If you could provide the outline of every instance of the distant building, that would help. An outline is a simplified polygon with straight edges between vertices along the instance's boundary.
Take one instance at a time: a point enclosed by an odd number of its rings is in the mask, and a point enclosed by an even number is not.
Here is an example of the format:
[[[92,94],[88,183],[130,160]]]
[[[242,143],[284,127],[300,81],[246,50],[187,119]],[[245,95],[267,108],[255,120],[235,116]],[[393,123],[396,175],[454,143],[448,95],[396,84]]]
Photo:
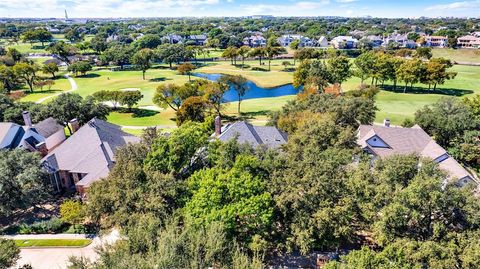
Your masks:
[[[417,43],[415,41],[411,40],[408,39],[408,34],[402,34],[394,33],[384,38],[383,41],[382,46],[387,47],[391,45],[392,44],[397,44],[399,47],[413,49],[417,47]]]
[[[317,42],[316,46],[323,48],[324,48],[328,47],[329,43],[326,37],[325,36],[321,36]]]
[[[277,40],[281,46],[286,47],[290,46],[291,43],[296,40],[299,40],[299,47],[313,47],[314,45],[314,41],[311,39],[307,37],[300,35],[284,35],[280,37]]]
[[[373,47],[378,47],[382,46],[383,42],[383,41],[382,37],[375,35],[370,35],[366,37],[364,37],[372,43]]]
[[[448,37],[444,36],[425,36],[425,46],[430,47],[444,48],[447,47],[448,43]]]
[[[471,35],[466,35],[468,36],[464,36],[457,38],[457,46],[460,48],[476,48],[476,49],[480,48],[480,37],[478,37]]]
[[[201,35],[189,35],[187,38],[187,42],[188,44],[192,44],[198,46],[202,46],[206,45],[208,37],[204,34]]]
[[[109,172],[115,164],[115,153],[118,148],[129,143],[138,143],[140,139],[122,131],[120,126],[114,125],[98,119],[93,119],[79,129],[78,123],[74,120],[71,122],[73,134],[64,142],[46,155],[42,160],[42,165],[51,176],[52,185],[57,192],[66,189],[75,188],[81,195],[85,194],[88,188],[92,183],[108,176]]]
[[[249,37],[245,37],[243,40],[243,44],[245,45],[253,48],[258,47],[265,47],[266,45],[267,40],[265,39],[261,33],[255,33]]]
[[[371,155],[373,159],[378,158],[387,158],[396,155],[403,155],[414,154],[431,159],[438,164],[440,169],[444,170],[448,175],[447,180],[454,180],[457,185],[462,186],[471,183],[476,183],[473,175],[466,170],[426,133],[420,126],[416,125],[412,128],[390,127],[389,120],[385,120],[384,126],[370,125],[362,125],[359,127],[357,143],[362,147],[364,151]]]
[[[162,41],[163,43],[176,44],[183,43],[183,38],[179,35],[174,34],[170,34],[162,37]]]
[[[331,42],[331,44],[334,48],[339,49],[352,49],[357,48],[358,43],[358,39],[355,38],[351,36],[338,36],[334,38],[333,38]]]

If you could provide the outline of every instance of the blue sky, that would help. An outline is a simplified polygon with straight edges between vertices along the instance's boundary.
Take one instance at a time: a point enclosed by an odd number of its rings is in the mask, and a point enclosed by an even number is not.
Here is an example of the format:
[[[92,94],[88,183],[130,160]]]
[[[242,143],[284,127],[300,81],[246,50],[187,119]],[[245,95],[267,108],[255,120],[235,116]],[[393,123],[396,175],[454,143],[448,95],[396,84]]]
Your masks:
[[[0,0],[0,17],[63,17],[63,10],[67,9],[70,17],[159,17],[200,16],[242,16],[258,14],[267,14],[279,16],[342,16],[349,17],[370,15],[376,17],[418,17],[422,16],[435,17],[444,16],[467,17],[480,17],[480,0],[453,1],[449,0],[399,0],[395,1],[377,0],[303,0],[299,1],[293,0],[233,0]]]

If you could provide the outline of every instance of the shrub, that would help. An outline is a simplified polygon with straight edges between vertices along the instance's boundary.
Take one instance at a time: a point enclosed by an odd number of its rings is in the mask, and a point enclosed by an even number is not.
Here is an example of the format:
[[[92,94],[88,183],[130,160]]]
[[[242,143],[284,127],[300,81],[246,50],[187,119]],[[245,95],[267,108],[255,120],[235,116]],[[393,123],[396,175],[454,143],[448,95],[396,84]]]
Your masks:
[[[32,223],[34,224],[29,225],[24,223],[19,226],[19,230],[18,233],[21,234],[36,234],[53,233],[57,233],[61,232],[65,229],[66,225],[61,219],[54,217],[52,219],[48,220],[40,221]]]
[[[263,68],[259,67],[252,67],[251,70],[254,71],[259,71],[268,72],[268,69]]]

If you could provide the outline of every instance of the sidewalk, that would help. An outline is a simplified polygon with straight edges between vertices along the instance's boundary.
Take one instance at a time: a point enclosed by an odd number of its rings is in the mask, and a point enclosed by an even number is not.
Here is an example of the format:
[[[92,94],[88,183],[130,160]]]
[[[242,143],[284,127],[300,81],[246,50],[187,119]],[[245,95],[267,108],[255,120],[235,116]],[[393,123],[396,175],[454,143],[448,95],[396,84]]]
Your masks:
[[[16,240],[37,239],[91,239],[95,238],[95,234],[43,234],[26,234],[22,235],[10,235],[2,236],[2,238]]]
[[[80,257],[82,256],[92,261],[98,260],[98,255],[95,251],[96,247],[112,244],[121,238],[119,231],[114,229],[108,234],[100,237],[96,236],[88,237],[93,235],[71,234],[41,235],[17,235],[9,237],[12,239],[82,239],[86,238],[93,239],[91,244],[83,248],[37,248],[33,249],[25,248],[21,249],[20,258],[18,261],[16,266],[20,266],[26,264],[30,264],[35,269],[66,269],[69,257],[74,256]]]

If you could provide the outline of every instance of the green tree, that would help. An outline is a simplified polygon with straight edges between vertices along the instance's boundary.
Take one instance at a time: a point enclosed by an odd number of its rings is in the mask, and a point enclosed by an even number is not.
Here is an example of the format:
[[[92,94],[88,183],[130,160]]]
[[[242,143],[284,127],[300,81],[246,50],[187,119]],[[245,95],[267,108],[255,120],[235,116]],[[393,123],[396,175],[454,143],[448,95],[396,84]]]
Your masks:
[[[70,60],[69,57],[75,55],[76,51],[75,47],[62,41],[58,41],[60,42],[56,42],[48,47],[47,50],[51,53],[56,55],[57,57],[68,65],[70,64]]]
[[[38,154],[19,149],[8,151],[0,150],[0,165],[1,169],[0,178],[0,203],[0,215],[9,216],[16,210],[24,210],[33,206],[37,206],[48,198],[49,189],[46,183],[47,176],[40,166],[40,159]]]
[[[156,48],[163,43],[159,35],[151,34],[147,34],[142,37],[134,42],[133,44],[136,48],[140,50],[143,49],[152,49],[152,50]]]
[[[209,107],[208,101],[202,96],[191,96],[184,100],[181,106],[178,110],[176,114],[177,116],[176,121],[177,119],[177,125],[182,125],[184,122],[189,121],[203,122],[207,115],[207,111]]]
[[[413,84],[418,83],[423,75],[424,74],[425,66],[423,62],[419,59],[414,59],[412,60],[407,60],[402,63],[399,67],[396,72],[396,76],[397,76],[399,80],[403,81],[405,83],[404,92],[405,93],[410,83],[410,87],[413,87]]]
[[[65,33],[65,38],[69,40],[70,42],[74,43],[81,42],[84,38],[84,34],[79,27],[73,27]]]
[[[160,107],[165,108],[169,107],[176,111],[179,109],[183,101],[180,92],[182,87],[175,84],[162,84],[157,87],[153,100],[154,104],[155,104]]]
[[[218,116],[221,116],[221,112],[223,108],[223,104],[224,100],[223,96],[228,90],[229,89],[229,85],[225,83],[220,82],[217,82],[213,83],[209,83],[204,86],[202,90],[203,93],[204,91],[204,97],[208,100]]]
[[[354,64],[356,68],[354,71],[354,74],[361,79],[361,83],[362,83],[368,78],[372,76],[372,72],[374,68],[375,62],[377,58],[375,53],[370,51],[363,53],[358,57],[354,59]]]
[[[78,225],[83,223],[84,219],[84,209],[82,203],[79,201],[69,200],[65,200],[60,206],[60,218],[65,222],[72,224],[75,229],[76,225]]]
[[[438,85],[443,85],[446,80],[454,79],[458,73],[454,72],[450,72],[446,70],[454,65],[449,60],[441,58],[433,58],[425,65],[425,72],[421,78],[421,82],[428,84],[428,88],[430,89],[433,83],[433,90],[435,91]]]
[[[191,176],[188,182],[189,189],[192,193],[192,197],[185,207],[186,214],[191,217],[194,222],[205,225],[214,221],[222,221],[226,226],[226,231],[231,235],[241,239],[242,242],[248,241],[256,234],[267,234],[272,221],[273,213],[273,201],[271,196],[267,189],[267,182],[264,176],[265,172],[261,166],[261,162],[253,156],[243,156],[241,155],[236,157],[235,163],[231,169],[225,169],[213,168],[197,172]]]
[[[233,88],[237,93],[238,101],[238,105],[237,110],[239,115],[241,115],[241,113],[240,108],[243,97],[249,89],[248,82],[248,80],[244,77],[240,75],[223,75],[219,81],[224,84],[231,85]]]
[[[116,65],[119,65],[121,70],[123,70],[124,66],[128,64],[130,64],[132,56],[134,51],[131,46],[117,44],[110,47],[104,51],[100,57],[101,60],[107,62],[111,62]]]
[[[188,75],[189,79],[190,82],[191,80],[191,75],[192,71],[194,71],[196,67],[192,64],[187,62],[182,64],[177,67],[177,71],[182,75]]]
[[[229,47],[225,49],[222,54],[222,57],[226,58],[230,58],[231,64],[233,65],[235,64],[236,66],[236,60],[238,55],[238,49],[235,47]]]
[[[6,269],[11,267],[15,265],[16,261],[20,258],[20,249],[18,248],[13,240],[0,238],[0,269]]]
[[[104,36],[100,35],[97,34],[90,42],[90,46],[93,50],[99,54],[105,51],[108,47],[108,45]]]
[[[470,111],[468,106],[462,101],[451,98],[442,98],[437,102],[429,106],[426,106],[419,110],[415,114],[415,122],[421,126],[426,132],[435,138],[436,142],[445,147],[452,145],[456,139],[462,137],[465,131],[477,129],[480,125],[478,118]]]
[[[432,50],[430,47],[418,47],[416,50],[414,55],[419,58],[428,60],[433,57]]]
[[[343,56],[339,56],[328,59],[326,64],[330,74],[330,82],[333,83],[337,83],[340,85],[345,81],[349,79],[352,75],[351,68],[351,64],[348,58],[347,58]]]
[[[212,126],[213,126],[212,121],[206,121],[205,123],[187,122],[181,125],[181,127],[174,130],[169,137],[160,136],[155,142],[145,161],[146,166],[161,173],[170,173],[179,174],[184,173],[190,169],[192,159],[197,150],[206,144],[207,140],[213,131]]]
[[[52,75],[52,79],[55,79],[55,73],[59,71],[59,67],[58,67],[57,63],[53,62],[49,62],[49,63],[43,65],[42,68],[42,72],[46,74],[50,74]]]
[[[286,52],[285,48],[277,46],[266,46],[265,49],[265,56],[267,57],[269,65],[269,72],[271,69],[271,60],[275,58],[275,57],[284,53],[286,53]]]
[[[127,106],[129,112],[131,110],[133,106],[138,104],[138,103],[143,97],[143,96],[140,91],[136,90],[134,91],[127,91],[121,92],[120,97],[120,104]]]
[[[36,72],[38,72],[40,68],[36,65],[37,64],[31,63],[19,62],[13,66],[13,71],[17,77],[27,84],[30,90],[30,92],[33,92],[33,88],[35,80],[37,79],[37,75]]]
[[[266,52],[265,48],[259,47],[253,49],[249,52],[249,56],[252,57],[258,57],[259,61],[259,65],[261,66],[262,64],[262,60],[265,56],[266,58]]]
[[[92,66],[88,61],[79,61],[69,65],[67,70],[70,72],[73,72],[76,77],[79,72],[82,76],[85,76],[87,72],[92,70],[93,67]]]
[[[145,79],[145,74],[147,70],[151,67],[151,61],[153,60],[154,54],[152,50],[147,48],[143,49],[142,49],[134,54],[132,57],[132,63],[137,66],[141,71],[142,69],[142,77],[144,81]]]
[[[247,56],[248,56],[250,51],[250,47],[246,46],[243,46],[239,48],[237,52],[240,57],[241,57],[242,61],[242,69],[244,68],[245,64],[245,60]]]
[[[109,108],[103,104],[96,103],[94,98],[90,96],[83,98],[79,95],[74,93],[65,93],[60,95],[42,108],[39,116],[42,118],[52,117],[61,123],[66,123],[75,118],[77,118],[80,124],[84,124],[94,118],[105,120],[109,112]]]
[[[124,92],[118,91],[112,91],[103,90],[95,92],[92,96],[95,98],[96,101],[101,102],[111,102],[113,109],[117,109],[119,103],[121,103],[122,97],[123,99],[122,94]]]
[[[5,65],[0,65],[0,89],[1,89],[7,93],[8,93],[18,87],[18,80],[16,74],[13,69],[12,67],[9,67]]]

